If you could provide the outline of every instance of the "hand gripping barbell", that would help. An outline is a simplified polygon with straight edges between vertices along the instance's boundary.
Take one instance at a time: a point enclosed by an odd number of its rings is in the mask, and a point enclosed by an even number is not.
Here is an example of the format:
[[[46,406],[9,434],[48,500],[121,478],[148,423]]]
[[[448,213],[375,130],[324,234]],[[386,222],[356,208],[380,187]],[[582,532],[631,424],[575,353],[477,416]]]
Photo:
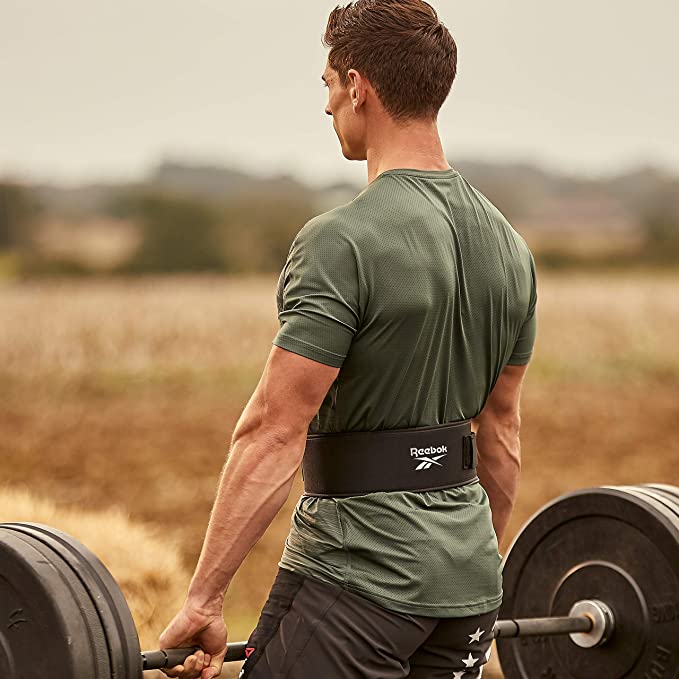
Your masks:
[[[659,485],[587,488],[558,498],[537,512],[525,525],[509,549],[503,565],[503,602],[494,632],[503,671],[507,679],[562,679],[679,678],[679,488]],[[57,676],[64,679],[141,679],[143,671],[179,665],[195,648],[141,652],[131,613],[116,582],[100,561],[84,545],[57,530],[32,523],[0,523],[0,675],[4,679],[32,679]],[[225,661],[244,660],[247,642],[229,643]]]

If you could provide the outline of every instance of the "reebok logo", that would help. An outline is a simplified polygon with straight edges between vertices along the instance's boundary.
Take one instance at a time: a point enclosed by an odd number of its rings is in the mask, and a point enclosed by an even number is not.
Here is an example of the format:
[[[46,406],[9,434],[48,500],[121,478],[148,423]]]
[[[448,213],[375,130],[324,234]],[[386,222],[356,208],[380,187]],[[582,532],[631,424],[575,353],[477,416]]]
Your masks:
[[[411,447],[410,450],[411,457],[415,458],[415,461],[418,463],[414,470],[418,471],[428,469],[434,465],[443,466],[439,460],[447,455],[447,446],[441,446],[437,447],[433,446],[422,448]]]
[[[421,448],[411,447],[410,450],[411,457],[417,457],[421,456],[432,455],[440,453],[447,453],[447,446],[431,447]]]

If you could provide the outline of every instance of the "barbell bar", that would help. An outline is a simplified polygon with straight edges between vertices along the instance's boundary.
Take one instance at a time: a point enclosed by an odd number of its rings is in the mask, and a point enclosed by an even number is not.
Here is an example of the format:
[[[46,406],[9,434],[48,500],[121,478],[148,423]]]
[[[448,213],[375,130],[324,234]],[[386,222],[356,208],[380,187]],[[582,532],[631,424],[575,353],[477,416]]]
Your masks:
[[[497,620],[494,629],[494,638],[509,638],[571,634],[574,642],[584,648],[597,646],[605,642],[614,631],[614,618],[611,610],[605,603],[592,600],[584,600],[575,604],[569,616],[524,619],[518,620]],[[197,646],[187,648],[149,651],[141,652],[143,670],[160,669],[182,665],[187,657],[199,650]],[[248,642],[234,642],[227,645],[225,662],[245,660]]]
[[[508,550],[503,563],[503,603],[494,629],[502,668],[507,679],[544,677],[585,679],[662,677],[679,678],[679,487],[659,485],[592,488],[570,493],[549,503],[529,519]],[[0,678],[23,679],[54,675],[50,670],[59,665],[67,679],[141,679],[143,671],[179,665],[197,649],[191,648],[141,652],[132,616],[119,588],[103,564],[83,544],[55,529],[35,524],[11,523],[0,526]],[[246,659],[247,641],[228,644],[226,662]]]

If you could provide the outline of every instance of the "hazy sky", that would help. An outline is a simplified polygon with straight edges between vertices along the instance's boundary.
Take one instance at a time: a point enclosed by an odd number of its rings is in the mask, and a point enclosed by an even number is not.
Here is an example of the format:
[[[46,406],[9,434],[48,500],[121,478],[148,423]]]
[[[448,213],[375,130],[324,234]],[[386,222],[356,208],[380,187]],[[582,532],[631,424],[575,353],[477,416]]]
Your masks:
[[[240,165],[266,173],[289,170],[311,181],[364,180],[365,165],[343,160],[329,118],[322,113],[327,93],[319,81],[326,55],[319,41],[328,13],[336,3],[321,0],[0,0],[0,173],[71,181],[138,176],[164,156]],[[542,0],[433,0],[433,4],[459,44],[459,74],[439,121],[449,159],[472,156],[488,159],[526,159],[575,172],[601,173],[650,162],[679,171],[679,52],[677,48],[678,0],[573,0],[559,3]]]

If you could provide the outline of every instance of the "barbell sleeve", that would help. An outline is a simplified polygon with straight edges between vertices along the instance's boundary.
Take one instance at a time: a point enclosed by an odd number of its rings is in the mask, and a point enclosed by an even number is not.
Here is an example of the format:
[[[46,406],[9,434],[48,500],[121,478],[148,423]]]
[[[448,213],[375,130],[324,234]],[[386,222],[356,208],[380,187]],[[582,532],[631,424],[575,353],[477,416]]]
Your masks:
[[[560,635],[574,633],[587,633],[591,631],[594,623],[591,617],[583,615],[579,616],[572,616],[499,620],[496,624],[494,630],[494,638],[503,638],[535,636]]]

